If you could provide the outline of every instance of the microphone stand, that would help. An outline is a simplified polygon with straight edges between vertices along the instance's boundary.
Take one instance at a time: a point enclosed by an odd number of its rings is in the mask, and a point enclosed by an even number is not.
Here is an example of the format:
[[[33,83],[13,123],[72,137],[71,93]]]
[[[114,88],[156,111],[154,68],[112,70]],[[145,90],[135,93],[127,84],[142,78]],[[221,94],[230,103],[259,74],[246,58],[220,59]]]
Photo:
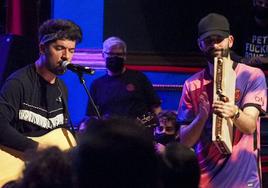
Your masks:
[[[83,86],[89,98],[90,102],[91,102],[95,112],[99,120],[101,118],[100,114],[96,105],[89,91],[88,92],[88,88],[87,88],[85,83],[86,83],[84,78],[83,76],[83,72],[81,71],[77,71],[79,72],[76,72],[79,78],[80,82]]]

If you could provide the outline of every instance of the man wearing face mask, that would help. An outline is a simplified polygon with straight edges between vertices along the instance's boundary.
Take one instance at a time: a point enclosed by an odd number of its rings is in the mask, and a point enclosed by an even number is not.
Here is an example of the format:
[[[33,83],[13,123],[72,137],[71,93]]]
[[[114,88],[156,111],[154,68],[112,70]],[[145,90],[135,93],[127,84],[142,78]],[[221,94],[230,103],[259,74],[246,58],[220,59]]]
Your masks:
[[[127,47],[125,42],[121,39],[117,37],[110,37],[104,41],[103,46],[103,55],[106,65],[107,70],[107,74],[93,81],[90,90],[91,95],[93,100],[96,105],[101,116],[106,115],[111,115],[124,116],[132,118],[140,117],[149,112],[154,112],[152,113],[158,114],[161,110],[160,104],[161,104],[159,97],[156,94],[153,88],[151,83],[145,75],[141,72],[132,70],[128,70],[125,66],[126,55],[126,51]],[[87,116],[97,116],[91,101],[88,101]]]
[[[201,171],[201,175],[200,188],[223,188],[252,187],[257,188],[261,187],[260,174],[261,170],[259,161],[260,137],[260,125],[259,116],[265,112],[267,103],[266,82],[263,72],[259,69],[244,64],[233,62],[233,68],[236,74],[235,87],[235,103],[219,101],[212,102],[213,98],[214,57],[221,57],[229,54],[230,48],[233,46],[234,38],[230,33],[229,21],[223,16],[215,13],[211,13],[201,19],[198,25],[198,44],[201,51],[205,56],[207,60],[208,66],[185,81],[178,111],[178,121],[180,125],[180,139],[181,143],[189,147],[193,147],[198,159]],[[233,148],[231,154],[224,154],[219,151],[212,140],[212,114],[214,113],[233,122]]]
[[[240,31],[237,36],[237,46],[233,47],[237,49],[237,53],[243,57],[241,60],[244,63],[253,65],[264,64],[268,63],[268,0],[252,0],[252,14],[248,21],[244,21],[244,27],[238,26],[241,27],[236,29]],[[242,31],[239,30],[242,28]]]

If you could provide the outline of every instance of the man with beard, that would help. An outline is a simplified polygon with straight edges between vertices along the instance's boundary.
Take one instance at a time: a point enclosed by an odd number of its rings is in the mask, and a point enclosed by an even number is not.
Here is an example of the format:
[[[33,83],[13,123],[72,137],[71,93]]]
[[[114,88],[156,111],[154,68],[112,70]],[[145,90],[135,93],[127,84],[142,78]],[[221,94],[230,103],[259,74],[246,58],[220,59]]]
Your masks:
[[[161,104],[159,97],[156,94],[153,88],[151,83],[145,75],[141,72],[133,70],[128,70],[125,66],[124,62],[126,58],[127,47],[125,42],[121,39],[117,37],[110,37],[104,41],[103,46],[103,55],[106,65],[107,70],[107,74],[93,81],[90,90],[91,95],[101,117],[102,116],[113,116],[111,115],[123,116],[136,119],[138,117],[143,118],[141,117],[149,112],[157,114],[161,111],[160,103]],[[98,115],[95,109],[92,104],[92,100],[88,102],[87,115],[90,116],[96,116]]]
[[[39,29],[39,47],[40,55],[34,64],[30,64],[23,68],[18,70],[8,77],[1,90],[0,95],[0,144],[23,152],[30,150],[42,149],[46,145],[40,144],[26,136],[34,137],[43,135],[58,127],[64,127],[68,121],[68,114],[66,106],[67,88],[57,76],[63,74],[65,71],[60,64],[64,61],[71,61],[77,43],[81,41],[82,37],[81,29],[74,23],[67,20],[54,19],[44,22]]]
[[[199,48],[207,58],[208,66],[185,81],[183,91],[178,110],[178,120],[180,123],[180,139],[182,144],[194,148],[198,158],[201,171],[201,176],[200,187],[218,187],[261,187],[260,174],[259,152],[260,146],[260,131],[259,116],[265,112],[267,99],[265,76],[260,69],[251,67],[244,64],[233,62],[233,68],[236,74],[235,97],[235,105],[230,102],[216,101],[212,104],[213,96],[213,83],[214,57],[221,57],[229,54],[229,48],[232,47],[234,39],[230,32],[228,20],[223,16],[215,13],[211,13],[201,19],[198,25],[198,40]],[[214,113],[233,122],[233,149],[232,153],[227,155],[220,153],[212,141],[212,114]]]
[[[240,25],[237,29],[239,32],[237,36],[237,46],[233,46],[237,49],[237,53],[244,57],[240,60],[244,63],[251,64],[264,64],[268,63],[268,0],[252,0],[252,11],[249,20],[244,22],[243,27],[239,24]]]

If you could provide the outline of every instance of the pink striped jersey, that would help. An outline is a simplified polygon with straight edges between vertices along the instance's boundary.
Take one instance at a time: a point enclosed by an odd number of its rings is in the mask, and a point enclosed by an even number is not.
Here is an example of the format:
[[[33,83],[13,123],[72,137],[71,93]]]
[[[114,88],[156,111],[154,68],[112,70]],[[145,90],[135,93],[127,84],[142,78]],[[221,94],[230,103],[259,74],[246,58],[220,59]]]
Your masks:
[[[212,116],[207,120],[201,135],[194,148],[199,161],[201,172],[201,176],[200,187],[209,188],[209,187],[218,188],[260,187],[260,165],[258,155],[260,147],[260,122],[258,118],[256,133],[252,134],[244,134],[234,127],[233,144],[233,149],[232,154],[228,155],[220,154],[214,143],[212,141]],[[264,74],[260,69],[241,64],[234,63],[234,67],[237,77],[236,81],[235,102],[238,107],[242,109],[248,106],[255,106],[262,114],[266,111],[267,99],[266,82]],[[185,81],[183,91],[178,110],[178,120],[181,125],[186,125],[191,123],[198,114],[198,103],[200,94],[204,91],[206,91],[209,98],[210,104],[212,104],[213,94],[213,80],[209,73],[208,67],[190,77],[190,78]]]

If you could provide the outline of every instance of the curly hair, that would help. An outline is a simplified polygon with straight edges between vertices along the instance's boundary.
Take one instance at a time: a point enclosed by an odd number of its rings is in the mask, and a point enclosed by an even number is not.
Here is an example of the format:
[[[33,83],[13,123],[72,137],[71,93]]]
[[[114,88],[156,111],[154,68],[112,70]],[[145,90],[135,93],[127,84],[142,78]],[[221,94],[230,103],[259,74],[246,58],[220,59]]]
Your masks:
[[[45,21],[39,28],[39,42],[45,44],[49,42],[52,42],[59,39],[66,39],[70,40],[75,41],[78,43],[82,41],[82,33],[81,29],[78,25],[73,22],[69,20],[59,19],[52,19]]]

